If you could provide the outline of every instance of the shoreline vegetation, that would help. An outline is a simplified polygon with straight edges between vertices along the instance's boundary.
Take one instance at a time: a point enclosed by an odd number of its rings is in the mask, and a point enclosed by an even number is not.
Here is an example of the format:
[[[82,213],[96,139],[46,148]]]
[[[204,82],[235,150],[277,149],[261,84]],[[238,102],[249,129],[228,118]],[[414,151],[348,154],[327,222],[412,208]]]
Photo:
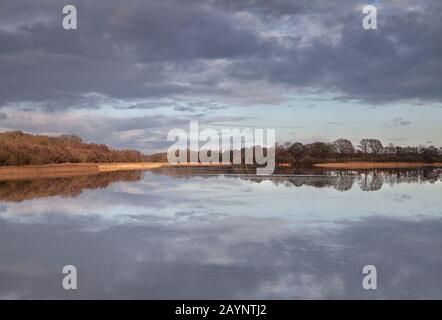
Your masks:
[[[249,169],[258,168],[255,147],[238,150],[241,162],[239,164],[205,163],[191,163],[190,159],[198,159],[198,151],[183,150],[175,152],[186,152],[186,162],[179,164],[168,164],[166,152],[147,155],[135,150],[119,150],[113,149],[103,144],[86,143],[79,137],[71,135],[64,135],[57,137],[27,134],[20,131],[13,131],[0,133],[0,180],[11,179],[27,179],[95,174],[105,172],[148,170],[166,167],[231,167],[235,169],[247,168]],[[274,149],[275,159],[275,167],[285,170],[295,170],[305,168],[354,170],[375,169],[388,169],[442,167],[442,148],[437,148],[433,146],[404,147],[391,144],[383,146],[382,142],[376,139],[362,139],[357,146],[353,146],[352,142],[342,138],[330,143],[320,142],[305,144],[297,142],[293,143],[277,144]],[[219,153],[217,159],[234,159],[234,150],[224,151],[207,151]],[[253,163],[246,165],[247,154],[252,155]],[[270,151],[264,148],[264,154]]]

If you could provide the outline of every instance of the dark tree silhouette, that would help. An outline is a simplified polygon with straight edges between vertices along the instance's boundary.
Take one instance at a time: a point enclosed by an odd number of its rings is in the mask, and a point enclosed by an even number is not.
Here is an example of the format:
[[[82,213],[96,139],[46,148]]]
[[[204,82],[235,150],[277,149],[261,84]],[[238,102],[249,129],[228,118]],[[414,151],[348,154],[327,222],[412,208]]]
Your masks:
[[[295,161],[297,167],[299,164],[299,160],[304,156],[305,152],[305,148],[302,143],[297,142],[292,145],[288,148],[289,153]]]
[[[359,144],[358,147],[364,154],[367,154],[369,150],[369,139],[362,139]]]
[[[383,148],[382,142],[376,139],[368,139],[368,147],[371,153],[376,156],[377,155],[382,152]]]
[[[346,139],[341,138],[333,142],[333,145],[337,153],[341,155],[347,155],[352,156],[354,152],[354,148],[352,142]]]

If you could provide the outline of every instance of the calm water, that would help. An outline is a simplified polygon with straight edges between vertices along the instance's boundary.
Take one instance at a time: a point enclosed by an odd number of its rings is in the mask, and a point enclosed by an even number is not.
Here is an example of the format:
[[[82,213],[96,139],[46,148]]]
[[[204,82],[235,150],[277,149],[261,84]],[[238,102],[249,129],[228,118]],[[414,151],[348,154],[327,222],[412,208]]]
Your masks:
[[[94,176],[27,181],[0,181],[0,299],[31,298],[84,298],[245,299],[354,298],[358,299],[413,298],[442,298],[442,171],[396,171],[359,174],[354,172],[341,173],[331,172],[294,175],[287,174],[269,179],[248,175],[173,172],[164,170],[152,172],[113,173]],[[78,268],[78,291],[65,291],[62,287],[62,266],[73,264]],[[378,291],[367,291],[362,288],[362,266],[376,265],[378,273]]]

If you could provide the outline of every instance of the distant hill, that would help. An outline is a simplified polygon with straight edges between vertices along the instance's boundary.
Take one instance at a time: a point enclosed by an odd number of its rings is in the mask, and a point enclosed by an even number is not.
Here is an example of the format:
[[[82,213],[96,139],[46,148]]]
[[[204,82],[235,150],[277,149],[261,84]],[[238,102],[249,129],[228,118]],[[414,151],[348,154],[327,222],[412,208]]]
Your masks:
[[[122,163],[133,162],[141,162],[145,161],[145,155],[138,151],[132,150],[114,150],[103,144],[87,143],[83,142],[78,136],[70,135],[66,135],[55,137],[27,134],[19,131],[8,132],[0,133],[0,165],[4,166],[9,165],[35,165],[59,163],[109,163],[118,162]]]

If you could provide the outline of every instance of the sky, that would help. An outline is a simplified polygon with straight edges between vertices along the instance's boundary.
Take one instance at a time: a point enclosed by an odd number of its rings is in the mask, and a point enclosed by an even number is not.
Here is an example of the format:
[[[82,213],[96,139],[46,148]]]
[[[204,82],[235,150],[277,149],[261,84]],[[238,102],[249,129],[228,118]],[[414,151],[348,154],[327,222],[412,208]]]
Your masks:
[[[116,148],[133,148],[148,153],[166,150],[172,143],[167,140],[167,133],[173,128],[189,129],[189,122],[198,120],[201,128],[275,128],[278,142],[296,142],[331,141],[343,137],[356,143],[363,138],[378,138],[385,144],[442,146],[442,2],[438,0],[297,0],[138,0],[116,1],[2,0],[0,4],[0,131],[20,130],[35,134],[76,134],[88,142],[104,143]],[[365,30],[362,26],[362,7],[368,4],[375,5],[378,11],[377,30]],[[75,31],[62,29],[63,7],[67,4],[76,5],[78,27]]]

